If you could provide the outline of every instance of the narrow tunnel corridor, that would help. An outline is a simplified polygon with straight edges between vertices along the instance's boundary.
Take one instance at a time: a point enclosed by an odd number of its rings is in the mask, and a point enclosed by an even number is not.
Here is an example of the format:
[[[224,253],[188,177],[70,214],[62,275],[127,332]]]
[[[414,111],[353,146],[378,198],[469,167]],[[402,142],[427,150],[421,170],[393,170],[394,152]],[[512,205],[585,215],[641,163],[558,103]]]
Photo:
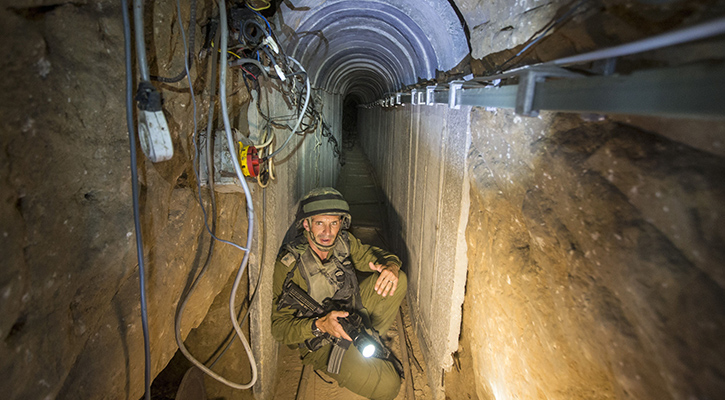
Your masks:
[[[346,151],[345,164],[341,169],[336,187],[349,202],[353,222],[349,232],[364,243],[387,249],[391,248],[389,244],[384,195],[381,191],[371,165],[359,146],[351,146]],[[291,350],[281,346],[277,364],[278,368],[273,398],[302,400],[307,399],[365,399],[335,384],[323,375],[316,375],[309,366],[303,372],[297,349]],[[396,399],[416,398],[423,399],[432,399],[432,393],[427,384],[419,345],[415,336],[408,313],[409,307],[404,303],[399,317],[391,329],[384,337],[393,352],[401,358],[404,365],[410,365],[405,371],[406,378]],[[408,357],[416,359],[408,362]],[[365,277],[361,273],[360,280]]]
[[[397,0],[76,1],[24,0],[0,7],[3,43],[0,174],[2,231],[0,281],[0,381],[7,399],[185,399],[182,388],[205,388],[194,399],[349,399],[354,395],[302,366],[297,350],[278,343],[272,335],[273,273],[303,195],[316,187],[338,187],[349,204],[353,235],[398,255],[409,282],[402,312],[386,342],[410,372],[395,399],[640,399],[705,400],[725,397],[725,269],[725,0],[577,0],[573,1]],[[199,364],[228,380],[226,384],[199,371]]]

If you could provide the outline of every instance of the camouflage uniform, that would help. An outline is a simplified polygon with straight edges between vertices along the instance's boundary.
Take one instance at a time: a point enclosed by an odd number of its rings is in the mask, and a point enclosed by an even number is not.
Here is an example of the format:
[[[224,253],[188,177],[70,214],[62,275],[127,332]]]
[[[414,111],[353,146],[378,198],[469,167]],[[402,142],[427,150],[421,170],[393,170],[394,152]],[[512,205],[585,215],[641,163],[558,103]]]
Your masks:
[[[276,340],[287,345],[299,345],[306,340],[316,337],[311,330],[313,318],[296,317],[296,311],[288,307],[283,307],[278,310],[278,303],[286,277],[292,271],[291,280],[309,293],[307,281],[300,272],[303,263],[299,261],[301,256],[307,252],[307,261],[311,255],[319,269],[329,268],[334,258],[339,257],[350,261],[354,269],[368,275],[359,282],[359,291],[363,309],[362,313],[368,316],[372,326],[382,335],[391,327],[407,289],[407,277],[403,271],[399,271],[398,284],[395,294],[382,297],[373,289],[380,273],[370,270],[369,263],[385,265],[394,264],[400,267],[401,263],[398,257],[377,247],[363,244],[349,232],[342,230],[338,233],[337,244],[325,260],[320,260],[306,240],[298,240],[290,246],[283,246],[279,253],[275,266],[273,288],[272,334]],[[388,361],[376,358],[364,358],[354,346],[350,346],[343,358],[339,374],[328,374],[342,386],[362,396],[374,399],[394,399],[399,391],[401,381],[392,364]],[[303,363],[312,365],[316,370],[326,371],[328,359],[333,345],[328,343],[318,350],[310,351],[303,346],[299,346]]]

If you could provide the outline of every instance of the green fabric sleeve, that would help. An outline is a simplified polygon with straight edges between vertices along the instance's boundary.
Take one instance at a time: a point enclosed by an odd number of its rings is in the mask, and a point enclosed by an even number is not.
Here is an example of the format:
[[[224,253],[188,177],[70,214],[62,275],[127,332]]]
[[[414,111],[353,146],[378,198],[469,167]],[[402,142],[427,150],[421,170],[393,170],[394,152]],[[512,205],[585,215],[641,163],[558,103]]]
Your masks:
[[[350,249],[351,259],[355,268],[358,270],[365,272],[373,272],[368,263],[385,265],[388,264],[394,264],[401,268],[402,264],[400,260],[396,255],[374,246],[361,243],[359,239],[358,239],[348,232],[350,244]]]
[[[295,316],[295,310],[287,307],[277,310],[278,303],[287,274],[295,265],[296,261],[291,262],[289,266],[282,262],[283,257],[288,253],[283,249],[279,254],[275,266],[273,281],[273,291],[272,324],[271,328],[273,336],[276,340],[284,344],[298,344],[314,337],[311,328],[312,318],[299,318]],[[393,254],[374,246],[363,244],[351,234],[349,234],[351,259],[355,268],[364,272],[372,272],[369,266],[369,262],[384,265],[392,263],[400,267],[402,264],[399,258]],[[299,268],[295,268],[292,280],[304,290],[308,290],[307,284],[299,272]]]
[[[273,336],[276,340],[286,345],[302,343],[305,340],[315,337],[311,330],[311,325],[313,318],[299,318],[295,316],[295,310],[287,307],[277,310],[278,301],[281,294],[284,282],[288,272],[294,267],[295,261],[288,266],[281,261],[282,256],[287,253],[282,251],[275,264],[273,283],[273,303],[271,320],[273,325],[271,327]],[[292,280],[304,290],[307,291],[307,284],[299,273],[299,269],[295,269]]]

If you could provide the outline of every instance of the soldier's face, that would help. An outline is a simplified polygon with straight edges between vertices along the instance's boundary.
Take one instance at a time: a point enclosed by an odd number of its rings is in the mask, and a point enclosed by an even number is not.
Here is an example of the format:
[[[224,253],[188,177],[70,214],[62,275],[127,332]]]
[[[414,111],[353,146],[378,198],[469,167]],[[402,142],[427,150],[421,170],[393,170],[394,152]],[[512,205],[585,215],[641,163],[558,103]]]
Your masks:
[[[310,232],[311,236],[315,243],[324,246],[330,246],[334,243],[341,226],[341,217],[334,215],[317,215],[303,221],[303,225],[306,230]]]

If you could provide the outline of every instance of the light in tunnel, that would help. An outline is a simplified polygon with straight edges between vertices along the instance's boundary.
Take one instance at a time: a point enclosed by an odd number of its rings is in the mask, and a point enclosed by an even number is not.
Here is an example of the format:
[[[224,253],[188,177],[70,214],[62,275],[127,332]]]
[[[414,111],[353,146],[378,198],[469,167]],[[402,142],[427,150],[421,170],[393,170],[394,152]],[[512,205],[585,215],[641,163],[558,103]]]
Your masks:
[[[375,353],[377,348],[376,343],[370,336],[363,331],[362,331],[354,338],[353,342],[356,347],[365,358],[371,358]]]
[[[375,352],[375,346],[372,344],[368,344],[364,346],[361,352],[362,355],[366,358],[370,358]]]

